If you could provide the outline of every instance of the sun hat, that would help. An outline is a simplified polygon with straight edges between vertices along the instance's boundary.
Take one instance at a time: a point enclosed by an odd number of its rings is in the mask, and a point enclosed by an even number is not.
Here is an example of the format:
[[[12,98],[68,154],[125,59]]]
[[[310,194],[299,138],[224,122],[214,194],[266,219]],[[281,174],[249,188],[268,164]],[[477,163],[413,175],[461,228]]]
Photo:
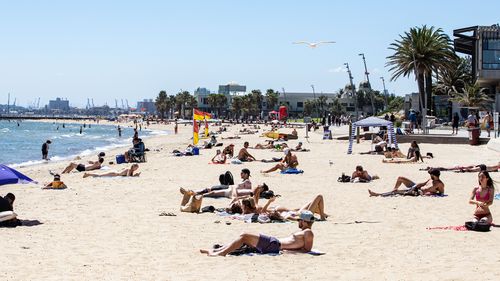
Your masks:
[[[301,220],[309,222],[313,222],[314,220],[314,216],[312,212],[307,210],[304,210],[300,212],[300,220]]]

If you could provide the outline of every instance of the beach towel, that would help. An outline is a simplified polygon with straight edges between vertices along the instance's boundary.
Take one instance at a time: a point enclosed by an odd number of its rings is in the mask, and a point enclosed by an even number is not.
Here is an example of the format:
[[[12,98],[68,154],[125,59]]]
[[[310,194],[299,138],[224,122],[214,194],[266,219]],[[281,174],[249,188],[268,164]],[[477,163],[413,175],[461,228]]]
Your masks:
[[[304,173],[304,171],[299,169],[294,168],[291,168],[281,171],[281,174],[299,174]]]
[[[459,226],[450,226],[432,227],[428,227],[425,229],[430,230],[446,230],[463,231],[469,231],[464,224]]]

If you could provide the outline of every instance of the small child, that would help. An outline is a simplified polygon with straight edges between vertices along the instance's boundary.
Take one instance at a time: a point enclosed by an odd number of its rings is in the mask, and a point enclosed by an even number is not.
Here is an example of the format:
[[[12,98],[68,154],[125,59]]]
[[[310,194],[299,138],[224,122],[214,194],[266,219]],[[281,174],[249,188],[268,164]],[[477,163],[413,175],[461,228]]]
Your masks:
[[[43,189],[64,189],[68,187],[62,182],[59,174],[54,174],[54,178],[53,182],[49,183],[42,188]]]

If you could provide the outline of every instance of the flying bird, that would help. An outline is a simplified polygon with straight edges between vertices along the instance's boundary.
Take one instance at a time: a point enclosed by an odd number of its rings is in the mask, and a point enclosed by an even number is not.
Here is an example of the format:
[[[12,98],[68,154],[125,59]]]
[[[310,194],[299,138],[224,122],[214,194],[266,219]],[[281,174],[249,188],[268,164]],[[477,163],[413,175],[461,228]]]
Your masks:
[[[337,43],[334,41],[323,41],[311,43],[312,42],[301,41],[297,41],[299,42],[293,42],[293,44],[305,44],[309,46],[311,48],[315,48],[320,44],[326,44]]]

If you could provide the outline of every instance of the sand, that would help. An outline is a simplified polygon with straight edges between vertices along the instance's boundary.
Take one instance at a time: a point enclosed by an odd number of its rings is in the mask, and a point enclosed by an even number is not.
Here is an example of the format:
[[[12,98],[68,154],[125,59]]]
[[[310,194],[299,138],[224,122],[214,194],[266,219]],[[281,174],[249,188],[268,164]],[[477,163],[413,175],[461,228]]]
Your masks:
[[[421,144],[421,151],[433,153],[435,157],[422,164],[381,164],[382,156],[357,154],[370,149],[369,141],[354,144],[354,155],[346,155],[347,141],[323,140],[321,131],[311,132],[308,140],[304,139],[304,129],[299,129],[299,139],[312,151],[297,153],[301,168],[306,172],[302,175],[260,174],[260,170],[270,167],[270,163],[247,163],[243,165],[208,165],[216,150],[201,150],[201,156],[173,157],[170,152],[188,146],[192,126],[179,125],[179,135],[149,137],[145,142],[152,151],[147,154],[147,163],[140,165],[141,176],[137,178],[82,178],[82,172],[62,176],[69,188],[65,190],[43,190],[33,185],[10,185],[0,187],[1,195],[11,192],[16,194],[15,210],[23,220],[39,220],[42,224],[0,230],[0,268],[0,280],[262,280],[471,280],[475,279],[492,280],[500,274],[498,244],[500,233],[497,227],[488,233],[464,232],[445,230],[427,230],[426,227],[461,225],[472,217],[474,206],[467,204],[471,191],[477,183],[477,175],[473,173],[458,174],[447,172],[441,173],[448,196],[443,198],[415,197],[369,198],[367,188],[380,192],[390,190],[399,174],[418,181],[428,179],[428,174],[418,169],[428,166],[447,166],[456,164],[493,163],[499,159],[500,154],[481,146]],[[243,232],[265,233],[281,237],[297,230],[297,223],[267,224],[251,224],[223,218],[213,214],[180,213],[180,187],[196,189],[212,186],[218,182],[218,175],[229,169],[237,178],[241,169],[246,167],[252,171],[251,179],[254,184],[265,182],[277,193],[282,195],[275,204],[298,208],[318,194],[323,194],[330,218],[325,222],[317,222],[312,226],[315,234],[314,248],[326,252],[323,256],[293,254],[211,258],[198,253],[200,248],[209,248],[215,243],[227,243]],[[358,164],[382,178],[371,183],[338,183],[337,178],[344,172],[350,174]],[[60,162],[20,168],[20,171],[41,182],[51,181],[48,169],[61,171],[67,163]],[[223,140],[224,144],[234,143],[238,151],[246,139],[253,145],[265,141],[256,134],[243,136],[238,140]],[[258,158],[281,157],[282,153],[266,150],[249,150]],[[203,205],[226,206],[230,199],[204,199]],[[491,208],[494,219],[500,218],[498,201]],[[125,150],[107,152],[106,162],[113,161],[114,155]],[[222,135],[227,137],[242,128],[239,124]],[[157,128],[172,130],[174,125],[156,125]],[[114,170],[119,170],[129,165],[109,165]],[[163,212],[174,212],[174,217],[158,216]],[[401,144],[402,151],[406,151],[409,144]],[[492,176],[499,182],[500,175],[496,173]],[[335,134],[342,134],[348,131],[344,128]],[[297,140],[288,142],[294,146]]]

